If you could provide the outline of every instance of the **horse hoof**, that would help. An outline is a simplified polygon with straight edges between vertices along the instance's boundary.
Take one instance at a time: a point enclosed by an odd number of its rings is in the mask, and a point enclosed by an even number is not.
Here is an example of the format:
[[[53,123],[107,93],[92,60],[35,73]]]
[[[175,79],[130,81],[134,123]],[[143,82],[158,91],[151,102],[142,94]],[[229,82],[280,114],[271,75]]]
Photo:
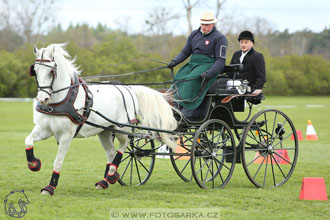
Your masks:
[[[44,195],[51,195],[49,191],[45,190],[41,190],[41,194]]]
[[[108,182],[104,179],[100,181],[95,184],[95,188],[98,189],[104,189],[108,188]]]
[[[40,170],[41,168],[41,159],[40,161],[37,157],[36,160],[31,162],[28,162],[28,167],[31,171],[36,172]]]
[[[54,193],[55,187],[51,186],[52,185],[47,185],[47,186],[41,189],[41,194],[48,195],[53,195]]]

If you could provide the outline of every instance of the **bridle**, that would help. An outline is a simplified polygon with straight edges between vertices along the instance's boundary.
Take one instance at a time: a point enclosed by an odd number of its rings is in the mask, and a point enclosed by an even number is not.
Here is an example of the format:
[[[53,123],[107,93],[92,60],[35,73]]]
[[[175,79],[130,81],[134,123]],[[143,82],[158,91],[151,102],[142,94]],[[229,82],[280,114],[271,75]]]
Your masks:
[[[64,90],[69,89],[76,86],[82,85],[82,83],[74,84],[72,81],[71,85],[57,90],[53,90],[53,85],[54,81],[57,76],[57,65],[54,59],[51,60],[47,59],[36,59],[35,62],[30,67],[29,75],[32,77],[34,76],[36,80],[38,91],[40,91],[44,92],[50,96],[53,94],[60,92]],[[40,86],[39,81],[38,83],[37,75],[34,69],[35,64],[42,65],[48,67],[52,69],[50,72],[53,78],[49,86]],[[52,66],[46,63],[52,63],[50,62],[54,62],[54,66]],[[50,91],[49,93],[46,89],[49,89]]]
[[[36,59],[34,63],[30,66],[30,75],[31,77],[34,76],[36,80],[38,91],[41,91],[47,93],[50,97],[52,93],[60,92],[58,91],[60,90],[54,91],[53,90],[53,84],[55,79],[57,75],[57,65],[54,59],[51,60],[47,59]],[[49,86],[40,86],[39,81],[38,83],[37,75],[34,69],[34,67],[36,64],[41,65],[48,67],[52,69],[50,73],[52,76],[52,80]],[[49,65],[46,63],[52,63],[50,62],[54,62],[54,66]],[[50,91],[49,93],[46,89],[49,89]]]

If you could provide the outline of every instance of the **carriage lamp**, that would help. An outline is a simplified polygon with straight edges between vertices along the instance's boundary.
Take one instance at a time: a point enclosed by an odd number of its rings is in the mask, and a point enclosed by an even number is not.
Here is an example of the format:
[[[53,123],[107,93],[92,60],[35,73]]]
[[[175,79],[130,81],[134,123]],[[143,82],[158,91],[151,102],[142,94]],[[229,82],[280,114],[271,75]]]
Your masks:
[[[247,93],[247,92],[251,92],[251,89],[248,85],[249,82],[247,80],[243,80],[241,84],[239,85],[237,89],[239,94],[242,94],[240,95]]]
[[[276,133],[277,134],[278,134],[280,140],[284,139],[283,138],[283,134],[285,133],[285,130],[282,124],[283,123],[277,123],[277,127],[275,131]]]

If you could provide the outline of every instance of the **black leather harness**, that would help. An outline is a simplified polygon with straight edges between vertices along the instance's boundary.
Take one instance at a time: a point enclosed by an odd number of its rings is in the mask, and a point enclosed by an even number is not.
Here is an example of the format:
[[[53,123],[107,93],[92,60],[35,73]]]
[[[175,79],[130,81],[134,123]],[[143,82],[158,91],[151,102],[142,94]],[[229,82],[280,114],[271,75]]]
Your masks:
[[[93,96],[84,81],[76,74],[74,74],[74,81],[72,81],[68,92],[66,97],[61,101],[57,103],[53,103],[46,105],[42,105],[39,103],[36,108],[37,111],[44,114],[66,116],[74,123],[78,124],[79,126],[77,129],[74,138],[79,132],[79,131],[88,118],[90,114],[90,109],[93,105]],[[84,90],[86,95],[85,100],[85,105],[83,109],[83,114],[78,113],[78,109],[75,109],[74,104],[76,100],[80,85],[81,85]]]

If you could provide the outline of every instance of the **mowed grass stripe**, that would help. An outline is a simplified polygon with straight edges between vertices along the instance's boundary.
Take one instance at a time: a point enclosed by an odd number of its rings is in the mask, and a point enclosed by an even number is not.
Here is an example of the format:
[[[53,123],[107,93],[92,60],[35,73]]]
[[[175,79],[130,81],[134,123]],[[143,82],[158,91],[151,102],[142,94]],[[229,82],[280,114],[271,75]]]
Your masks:
[[[327,219],[330,213],[330,201],[306,201],[298,199],[303,177],[324,177],[329,196],[330,192],[330,107],[327,107],[330,102],[330,97],[267,97],[261,105],[255,107],[255,112],[265,109],[265,105],[295,105],[300,108],[287,108],[279,109],[286,113],[294,122],[296,129],[300,129],[305,138],[307,120],[311,120],[319,138],[319,141],[300,141],[298,161],[295,171],[289,181],[281,187],[272,189],[257,189],[248,180],[240,163],[236,165],[234,175],[224,190],[201,190],[195,182],[185,183],[178,177],[167,159],[156,159],[155,168],[149,181],[143,186],[123,187],[118,184],[112,185],[106,190],[96,191],[93,185],[102,178],[106,161],[106,156],[96,136],[86,139],[75,139],[68,152],[62,169],[59,184],[53,197],[40,195],[40,189],[49,183],[52,171],[52,167],[57,151],[56,141],[53,137],[48,140],[35,143],[35,155],[41,159],[42,167],[39,172],[33,173],[27,168],[24,147],[24,140],[33,127],[32,112],[32,103],[0,102],[0,163],[1,167],[0,178],[0,201],[2,205],[0,219],[9,219],[4,210],[4,199],[10,191],[24,189],[30,202],[27,206],[27,212],[23,219],[110,219],[110,208],[220,208],[222,219]],[[311,108],[303,106],[307,104],[314,105],[325,105],[325,107]]]

